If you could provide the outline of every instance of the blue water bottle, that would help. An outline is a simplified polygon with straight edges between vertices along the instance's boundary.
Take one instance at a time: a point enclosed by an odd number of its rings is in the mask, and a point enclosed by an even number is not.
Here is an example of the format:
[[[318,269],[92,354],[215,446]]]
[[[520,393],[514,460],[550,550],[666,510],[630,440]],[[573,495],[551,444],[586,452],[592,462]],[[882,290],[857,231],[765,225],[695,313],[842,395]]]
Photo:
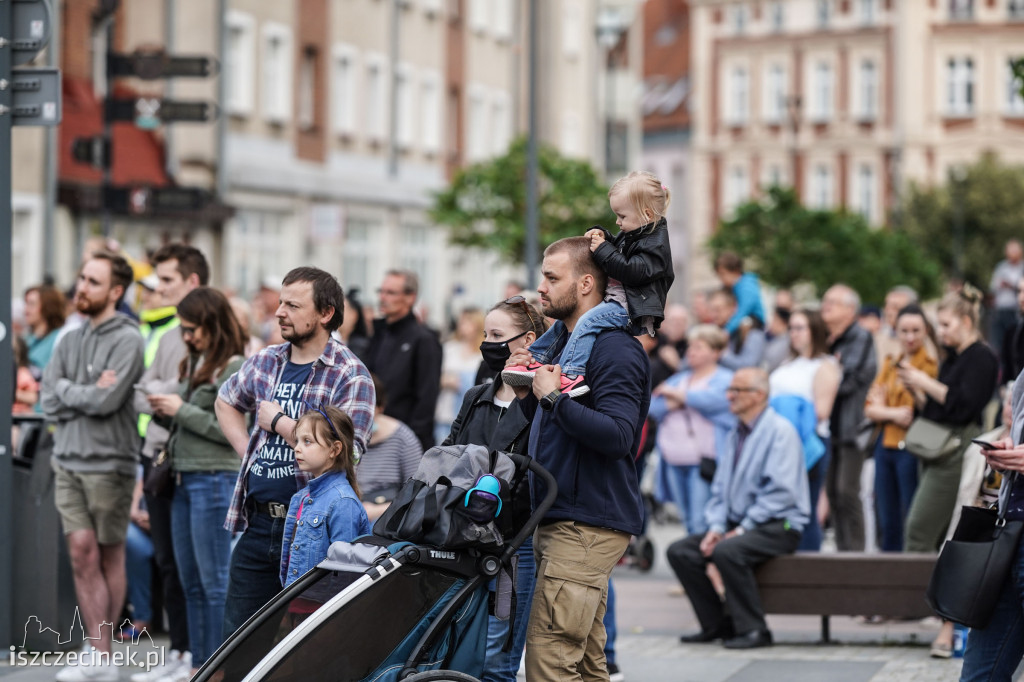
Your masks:
[[[959,624],[954,624],[953,641],[953,657],[958,658],[963,658],[967,643],[969,630],[966,626]]]
[[[502,502],[500,498],[501,484],[497,478],[490,474],[484,474],[478,478],[475,485],[465,495],[463,503],[467,516],[480,523],[486,523],[498,516],[501,512]]]

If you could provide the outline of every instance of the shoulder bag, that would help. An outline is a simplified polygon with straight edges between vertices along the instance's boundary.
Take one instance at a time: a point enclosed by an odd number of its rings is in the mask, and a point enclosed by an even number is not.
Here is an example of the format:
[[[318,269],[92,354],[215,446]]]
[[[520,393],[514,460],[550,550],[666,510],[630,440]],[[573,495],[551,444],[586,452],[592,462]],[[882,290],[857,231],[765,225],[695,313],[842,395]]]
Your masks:
[[[922,417],[916,417],[910,425],[901,444],[901,449],[905,449],[921,459],[928,461],[940,459],[956,451],[961,446],[961,434],[959,430]]]
[[[1005,519],[1005,510],[1000,514],[993,509],[964,506],[954,536],[945,543],[935,565],[926,593],[927,602],[940,617],[974,628],[984,628],[989,623],[1013,563],[1024,526],[1024,521]],[[1004,485],[1013,483],[1004,480]]]

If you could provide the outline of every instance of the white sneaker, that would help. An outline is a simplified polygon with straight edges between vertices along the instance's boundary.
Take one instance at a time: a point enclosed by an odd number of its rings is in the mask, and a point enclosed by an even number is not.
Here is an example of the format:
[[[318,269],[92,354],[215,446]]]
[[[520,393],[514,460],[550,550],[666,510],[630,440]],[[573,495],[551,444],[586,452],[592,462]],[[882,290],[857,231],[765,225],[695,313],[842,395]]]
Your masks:
[[[66,666],[55,675],[56,682],[118,682],[120,677],[118,668],[107,660],[105,664],[99,662],[100,652],[87,643],[79,654],[77,664]]]
[[[190,666],[180,666],[179,668],[160,678],[159,678],[154,682],[188,682],[191,677],[191,670]]]
[[[172,649],[167,656],[164,664],[152,667],[149,671],[139,672],[132,674],[130,678],[132,682],[155,682],[176,673],[179,669],[183,669],[188,673],[191,668],[191,652],[180,652]]]

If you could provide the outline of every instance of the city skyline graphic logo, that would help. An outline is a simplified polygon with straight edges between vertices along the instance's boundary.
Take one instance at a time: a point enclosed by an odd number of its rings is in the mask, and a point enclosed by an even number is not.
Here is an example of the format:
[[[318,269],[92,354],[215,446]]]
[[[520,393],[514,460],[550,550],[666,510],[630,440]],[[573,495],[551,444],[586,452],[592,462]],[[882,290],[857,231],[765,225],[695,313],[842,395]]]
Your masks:
[[[89,637],[81,620],[80,608],[76,606],[72,621],[66,636],[51,627],[46,625],[35,615],[29,616],[24,625],[21,647],[10,646],[9,666],[51,666],[62,667],[68,665],[107,665],[139,667],[147,671],[165,662],[165,647],[156,645],[148,629],[137,630],[130,618],[126,618],[116,630],[112,622],[104,621],[100,624],[98,637]],[[26,647],[30,637],[52,637],[53,646],[47,651],[28,651]],[[111,643],[126,648],[114,650],[113,645],[110,652],[101,651],[92,643],[105,640],[108,629]],[[58,651],[59,647],[68,646],[75,641],[76,627],[82,642],[89,646],[70,651]],[[140,643],[144,644],[148,638],[148,647],[144,652],[139,649]]]

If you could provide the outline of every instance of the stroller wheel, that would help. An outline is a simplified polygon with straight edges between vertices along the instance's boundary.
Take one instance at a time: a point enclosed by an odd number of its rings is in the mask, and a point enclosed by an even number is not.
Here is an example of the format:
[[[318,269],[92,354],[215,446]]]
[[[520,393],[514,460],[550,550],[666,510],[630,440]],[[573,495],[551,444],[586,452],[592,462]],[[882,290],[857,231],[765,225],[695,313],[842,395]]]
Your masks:
[[[402,682],[481,682],[476,678],[467,674],[455,671],[441,670],[431,670],[417,673],[407,677],[402,678]]]

